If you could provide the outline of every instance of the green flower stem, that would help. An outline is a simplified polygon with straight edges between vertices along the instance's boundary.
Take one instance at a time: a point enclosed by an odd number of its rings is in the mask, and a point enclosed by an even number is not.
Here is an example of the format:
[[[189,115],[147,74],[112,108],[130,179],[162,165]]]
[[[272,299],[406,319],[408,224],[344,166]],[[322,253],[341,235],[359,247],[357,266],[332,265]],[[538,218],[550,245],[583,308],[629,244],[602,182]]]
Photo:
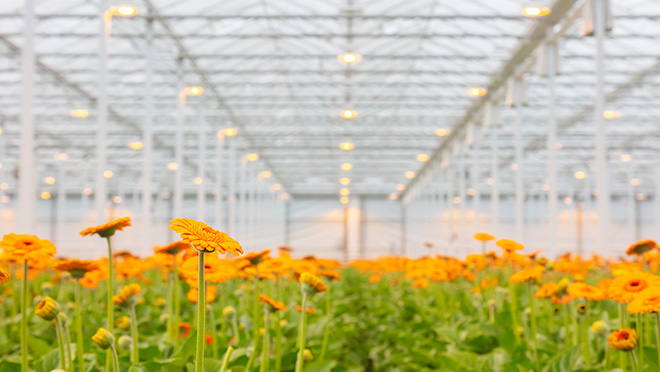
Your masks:
[[[509,288],[510,300],[512,320],[512,324],[515,337],[517,343],[520,342],[520,337],[518,331],[519,324],[518,323],[519,319],[518,308],[518,303],[517,298],[516,287],[515,283],[509,283]]]
[[[173,278],[175,274],[171,273],[172,274],[168,274],[168,289],[167,312],[168,315],[167,320],[167,334],[170,341],[174,344],[176,337],[177,339],[176,331],[174,323],[174,283]],[[176,260],[176,258],[173,259]]]
[[[637,368],[638,363],[637,358],[633,348],[631,350],[627,352],[630,356],[631,365],[632,367],[632,371],[634,372],[638,369]],[[642,372],[641,370],[640,372]]]
[[[328,288],[325,299],[325,307],[326,321],[324,326],[324,330],[322,346],[320,355],[318,360],[324,360],[325,355],[327,350],[329,339],[330,328],[331,316],[331,306],[330,285]]]
[[[73,363],[73,359],[71,351],[71,346],[70,333],[68,325],[62,321],[62,325],[63,337],[65,343],[68,359],[68,360],[67,364],[71,370],[74,368]]]
[[[135,311],[136,304],[132,304],[130,307],[130,320],[131,336],[133,340],[133,344],[131,356],[131,364],[138,364],[139,362],[138,329],[136,310]]]
[[[204,372],[204,357],[205,335],[205,312],[206,308],[205,289],[205,284],[204,251],[198,251],[199,262],[198,265],[198,291],[197,314],[197,338],[196,353],[195,372]]]
[[[281,372],[282,358],[282,328],[281,323],[282,317],[280,312],[276,321],[275,326],[276,331],[275,352],[275,372]]]
[[[643,364],[644,358],[644,339],[641,314],[637,314],[637,324],[638,342],[638,346],[640,351],[640,355],[638,359],[638,364],[639,362],[638,368],[639,372],[644,370],[644,362]]]
[[[587,366],[591,365],[590,352],[589,338],[588,329],[588,324],[586,314],[579,318],[579,326],[582,340],[583,352],[584,361]]]
[[[56,332],[56,336],[57,336],[60,355],[60,365],[63,370],[67,370],[66,356],[64,346],[63,330],[62,327],[59,317],[56,317],[55,322]]]
[[[178,346],[179,342],[179,335],[180,311],[181,304],[180,303],[180,290],[178,280],[179,280],[178,267],[176,256],[175,254],[173,257],[174,262],[173,265],[173,284],[174,288],[173,292],[174,296],[174,329],[177,329],[174,333],[174,339],[175,351]]]
[[[28,336],[27,331],[28,324],[27,320],[28,295],[28,267],[27,260],[24,260],[23,267],[23,277],[21,291],[21,315],[20,332],[21,354],[21,372],[28,372],[28,349],[27,340]]]
[[[216,319],[213,308],[209,306],[209,318],[211,325],[211,333],[210,333],[213,341],[212,342],[212,354],[214,359],[218,359],[218,343],[216,339],[217,324]]]
[[[120,371],[119,366],[119,364],[117,352],[115,347],[114,344],[113,344],[109,350],[111,355],[112,362],[111,362],[115,370],[116,371]]]
[[[533,341],[534,352],[536,368],[537,372],[541,370],[540,365],[540,361],[538,355],[537,325],[536,322],[536,308],[532,291],[532,285],[529,280],[527,283],[527,289],[528,301],[530,305],[531,311],[531,316],[530,314],[531,322],[531,337]]]
[[[114,333],[114,307],[113,300],[114,288],[113,290],[114,282],[114,276],[113,257],[111,241],[110,237],[107,237],[108,253],[108,273],[109,271],[107,294],[107,329],[110,333]],[[112,351],[108,350],[106,353],[106,371],[111,371],[111,355]],[[114,372],[119,372],[118,368]]]
[[[246,370],[250,371],[253,365],[255,360],[258,353],[259,330],[259,320],[260,316],[258,296],[258,291],[259,277],[258,268],[259,267],[255,266],[257,271],[255,277],[254,281],[253,308],[253,351],[250,357],[246,366]]]
[[[302,372],[304,361],[304,354],[306,339],[306,325],[307,311],[306,313],[307,305],[307,294],[303,292],[301,314],[300,320],[299,343],[299,350],[296,363],[295,372]]]
[[[264,324],[263,329],[264,327],[263,342],[263,354],[260,367],[260,372],[265,372],[269,371],[269,366],[270,362],[269,358],[270,348],[269,325],[268,323],[269,319],[269,311],[266,307],[264,317]]]
[[[574,301],[572,298],[570,304],[569,302],[571,316],[571,320],[573,328],[572,336],[573,336],[572,344],[576,346],[579,344],[579,327],[577,317],[577,310],[575,306]]]
[[[78,361],[79,371],[81,372],[85,372],[83,341],[82,319],[81,312],[82,303],[81,298],[81,286],[79,280],[77,280],[75,290],[75,300],[76,332],[76,340],[77,342],[76,353]]]
[[[656,326],[655,330],[656,336],[656,349],[658,357],[658,364],[660,367],[660,313],[657,312],[655,313],[656,317]]]
[[[240,341],[240,335],[237,318],[237,315],[233,315],[232,318],[232,325],[235,341],[237,345]]]
[[[562,304],[562,308],[564,309],[564,323],[565,331],[564,336],[566,347],[571,347],[572,345],[570,334],[570,319],[569,321],[570,316],[569,312],[570,312],[568,305],[564,304]]]
[[[228,346],[226,353],[223,359],[221,367],[220,372],[225,372],[228,366],[229,362],[233,349],[231,346]]]

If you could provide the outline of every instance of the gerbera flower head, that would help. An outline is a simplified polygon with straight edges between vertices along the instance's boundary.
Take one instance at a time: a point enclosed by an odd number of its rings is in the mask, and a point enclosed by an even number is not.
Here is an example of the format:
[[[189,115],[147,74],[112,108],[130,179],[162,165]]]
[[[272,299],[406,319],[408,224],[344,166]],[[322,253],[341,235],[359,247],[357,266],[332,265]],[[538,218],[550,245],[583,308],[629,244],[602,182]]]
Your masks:
[[[248,253],[241,257],[243,259],[249,261],[251,265],[256,265],[267,259],[270,253],[270,249],[268,249],[258,252],[252,252]]]
[[[642,240],[631,245],[626,251],[626,255],[636,255],[641,256],[646,252],[658,248],[657,243],[653,240]]]
[[[485,242],[490,241],[495,239],[495,237],[489,234],[485,233],[477,233],[474,235],[474,239],[478,241]]]
[[[262,294],[260,294],[258,298],[259,300],[265,307],[269,312],[283,311],[284,312],[286,308],[286,307],[283,302],[276,301],[272,299],[266,295]]]
[[[515,251],[524,249],[524,246],[512,240],[506,239],[501,239],[496,242],[497,246],[508,252],[513,252]]]
[[[326,291],[328,288],[326,284],[320,279],[316,276],[308,272],[305,272],[300,275],[300,280],[302,291],[309,296]]]
[[[171,221],[170,229],[181,234],[182,241],[193,245],[198,251],[207,253],[217,250],[222,254],[229,253],[237,256],[244,253],[240,244],[223,232],[215,230],[204,223],[187,218],[177,218]]]
[[[628,305],[627,308],[628,312],[632,314],[653,313],[660,312],[660,287],[656,286],[652,286],[640,292],[634,298]]]
[[[188,337],[191,331],[191,324],[187,322],[181,322],[177,325],[175,325],[175,330],[178,330],[179,334],[179,337],[183,339],[184,338]]]
[[[637,342],[637,334],[635,330],[628,328],[613,331],[608,339],[608,341],[610,348],[617,350],[627,351],[632,350],[635,346]]]
[[[118,294],[113,297],[113,301],[114,305],[128,307],[132,305],[136,302],[136,297],[141,291],[141,285],[134,283],[122,287]]]
[[[316,311],[313,309],[309,307],[306,308],[306,313],[311,314],[316,314]],[[302,312],[302,306],[300,305],[296,305],[295,310],[298,312]]]
[[[130,217],[123,217],[109,222],[99,226],[89,227],[81,231],[80,234],[82,236],[89,236],[97,234],[103,238],[108,238],[114,235],[117,230],[121,231],[126,227],[131,226],[131,221]]]
[[[191,248],[190,244],[183,241],[176,241],[167,245],[154,247],[154,254],[161,254],[176,255],[179,251]]]
[[[605,299],[606,297],[605,293],[599,288],[595,286],[590,285],[583,282],[574,282],[569,284],[567,288],[567,293],[574,299],[580,298],[584,298],[591,301],[599,301]]]
[[[4,284],[11,280],[11,275],[8,271],[3,268],[0,267],[0,284]]]
[[[610,299],[622,303],[628,303],[633,300],[636,295],[646,289],[653,286],[660,286],[660,277],[646,272],[632,272],[618,277],[613,280],[609,288],[608,295]]]
[[[5,259],[15,261],[21,265],[25,259],[30,267],[37,267],[42,268],[43,264],[49,260],[56,252],[55,244],[45,239],[41,239],[34,235],[16,234],[11,233],[3,236],[0,242],[0,247],[3,251],[3,255]]]
[[[542,266],[538,265],[536,266],[530,267],[522,270],[522,271],[515,273],[510,277],[509,281],[515,283],[520,282],[524,282],[541,277],[546,268]]]
[[[123,316],[118,318],[115,320],[115,325],[120,329],[125,330],[129,328],[130,324],[130,318],[127,316]]]
[[[83,278],[87,272],[93,271],[99,269],[98,265],[93,261],[88,260],[74,259],[69,259],[57,262],[53,268],[55,271],[62,272],[68,272],[73,278],[77,280]]]
[[[548,298],[554,295],[558,292],[558,287],[556,283],[551,281],[544,284],[535,292],[534,297],[537,298]]]
[[[427,289],[429,285],[429,281],[423,278],[418,278],[414,280],[412,284],[411,283],[412,288]]]
[[[320,270],[319,272],[319,276],[322,276],[332,281],[340,281],[341,279],[339,271],[335,270]]]

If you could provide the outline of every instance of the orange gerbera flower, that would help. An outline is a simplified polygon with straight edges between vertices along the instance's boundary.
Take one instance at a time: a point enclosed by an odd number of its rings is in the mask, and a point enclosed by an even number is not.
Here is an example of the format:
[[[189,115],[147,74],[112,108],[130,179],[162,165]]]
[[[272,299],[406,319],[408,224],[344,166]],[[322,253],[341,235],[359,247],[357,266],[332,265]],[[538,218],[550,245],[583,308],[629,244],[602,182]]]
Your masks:
[[[610,299],[622,303],[628,303],[633,300],[636,295],[647,288],[660,285],[660,277],[646,272],[637,272],[622,275],[614,279],[609,288],[608,295]]]
[[[515,283],[520,282],[524,282],[541,277],[541,276],[546,270],[544,266],[537,265],[539,266],[532,266],[534,267],[527,268],[519,272],[515,273],[510,277],[509,281]]]
[[[265,306],[267,306],[270,312],[283,311],[283,313],[286,309],[286,307],[283,302],[276,301],[272,299],[266,295],[262,294],[260,294],[258,298],[261,303]]]
[[[609,289],[613,282],[613,279],[609,278],[606,278],[602,279],[598,282],[597,287],[599,288],[609,297],[608,292],[609,294]]]
[[[512,240],[506,239],[501,239],[496,242],[497,246],[508,252],[513,252],[515,251],[524,249],[524,246]]]
[[[554,295],[558,292],[558,287],[556,283],[551,281],[544,284],[536,291],[534,297],[537,298],[548,298]]]
[[[256,265],[260,263],[266,259],[270,253],[270,249],[268,249],[258,252],[249,252],[240,258],[249,261],[251,265]]]
[[[658,248],[657,243],[653,240],[642,240],[631,245],[626,251],[626,255],[636,255],[641,256],[646,252]]]
[[[69,259],[67,260],[58,261],[53,268],[55,271],[62,272],[69,272],[74,279],[80,279],[84,277],[88,272],[100,269],[99,268],[95,261],[76,259]]]
[[[85,288],[89,289],[93,289],[97,287],[101,279],[102,273],[99,271],[90,271],[85,274],[79,281],[80,285]]]
[[[307,307],[306,310],[307,313],[310,314],[316,314],[316,311],[313,309],[309,307]],[[296,305],[295,310],[299,312],[303,311],[302,310],[302,306],[300,305]]]
[[[637,334],[635,330],[628,328],[613,331],[608,339],[609,346],[613,349],[625,351],[628,351],[634,348],[637,342]]]
[[[80,234],[82,236],[90,236],[96,234],[104,238],[108,238],[112,236],[118,230],[122,230],[126,227],[131,226],[131,221],[130,217],[123,217],[107,223],[97,226],[88,228],[81,231]]]
[[[178,330],[180,338],[184,338],[188,337],[191,331],[191,324],[187,322],[180,322],[179,324],[174,326],[176,331],[177,330]]]
[[[650,287],[644,290],[637,295],[635,297],[628,305],[627,308],[628,312],[632,314],[651,313],[651,312],[655,313],[660,312],[660,287],[654,286],[656,287]]]
[[[8,282],[11,278],[11,276],[9,272],[4,269],[0,267],[0,284],[4,284]]]
[[[372,283],[377,283],[381,281],[381,277],[378,275],[372,275],[368,280],[368,282],[374,284]]]
[[[320,272],[319,270],[319,275],[327,278],[331,280],[332,281],[333,280],[337,281],[341,280],[340,274],[339,271],[335,270],[321,270]]]
[[[191,248],[192,246],[188,243],[181,241],[176,241],[167,245],[154,247],[154,254],[163,254],[176,255],[179,251]]]
[[[414,280],[411,286],[414,288],[427,289],[429,285],[429,281],[423,278],[419,278],[415,280]]]
[[[244,253],[242,248],[239,243],[224,233],[213,229],[205,223],[186,218],[177,218],[171,221],[170,230],[180,233],[183,242],[192,244],[198,251],[211,252],[218,250],[221,254],[229,253],[237,256]]]
[[[0,247],[3,251],[2,254],[5,259],[15,261],[21,265],[25,259],[30,267],[35,266],[41,268],[40,263],[46,262],[45,259],[49,259],[57,252],[54,244],[47,240],[41,239],[34,235],[15,234],[11,233],[3,236],[0,242]]]
[[[490,241],[495,239],[495,237],[489,234],[485,233],[477,233],[474,235],[474,239],[478,241],[485,242]]]
[[[589,285],[583,282],[574,282],[569,284],[567,288],[567,292],[573,299],[582,298],[593,301],[599,301],[605,299],[606,297],[605,293],[602,290],[595,286]]]

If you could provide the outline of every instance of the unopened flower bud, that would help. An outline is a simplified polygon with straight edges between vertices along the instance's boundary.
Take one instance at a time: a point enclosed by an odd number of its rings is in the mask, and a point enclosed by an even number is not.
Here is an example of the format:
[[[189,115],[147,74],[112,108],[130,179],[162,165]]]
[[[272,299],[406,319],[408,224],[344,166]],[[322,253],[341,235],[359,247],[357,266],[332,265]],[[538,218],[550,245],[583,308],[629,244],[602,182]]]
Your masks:
[[[114,335],[103,328],[99,328],[92,338],[93,342],[98,345],[101,349],[105,350],[109,348],[114,345],[115,339]]]
[[[118,345],[120,349],[125,350],[131,350],[133,345],[133,341],[131,337],[126,335],[124,335],[119,337],[118,341]]]
[[[120,329],[125,330],[129,328],[130,324],[130,318],[127,316],[123,316],[118,318],[115,320],[115,325]]]
[[[35,309],[35,314],[45,320],[50,321],[54,320],[57,315],[59,311],[59,304],[54,300],[50,297],[46,296],[38,303]]]
[[[234,316],[236,314],[236,310],[235,308],[231,306],[228,306],[223,309],[223,316],[228,317]]]

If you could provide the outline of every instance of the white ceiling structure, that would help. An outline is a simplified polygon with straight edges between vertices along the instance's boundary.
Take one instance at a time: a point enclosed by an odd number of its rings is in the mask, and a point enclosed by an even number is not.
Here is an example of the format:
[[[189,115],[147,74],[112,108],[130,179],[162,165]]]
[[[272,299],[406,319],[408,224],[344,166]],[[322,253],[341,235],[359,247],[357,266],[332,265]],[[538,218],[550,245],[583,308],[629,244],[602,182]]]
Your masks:
[[[525,189],[538,191],[546,181],[548,95],[547,78],[537,74],[533,62],[539,50],[530,48],[525,59],[519,53],[540,42],[545,29],[557,34],[562,73],[556,77],[556,104],[559,186],[564,192],[574,187],[573,172],[581,170],[590,178],[594,171],[594,38],[580,36],[584,1],[448,0],[320,1],[140,0],[129,2],[139,10],[135,17],[113,19],[108,62],[108,168],[116,174],[108,184],[109,190],[137,188],[142,183],[142,151],[130,149],[129,143],[144,140],[146,48],[148,23],[153,21],[154,59],[154,120],[153,191],[167,192],[173,189],[172,174],[166,165],[174,160],[178,92],[182,86],[203,86],[204,97],[189,97],[184,136],[183,184],[187,193],[195,192],[194,178],[200,176],[198,158],[200,106],[203,99],[207,129],[203,137],[208,154],[213,154],[217,131],[232,126],[240,133],[233,140],[239,155],[257,152],[259,170],[269,170],[292,196],[312,194],[338,195],[340,177],[351,177],[351,193],[366,195],[398,194],[397,184],[405,184],[408,190],[425,185],[419,181],[441,162],[453,144],[463,143],[468,125],[472,122],[481,164],[491,164],[491,133],[475,117],[489,100],[500,106],[507,78],[525,69],[528,104],[520,109]],[[35,160],[39,179],[57,174],[57,154],[68,154],[64,183],[68,192],[82,192],[84,187],[93,187],[97,128],[95,104],[98,93],[100,2],[85,0],[40,0],[36,2]],[[629,168],[643,181],[639,189],[652,194],[653,173],[658,163],[660,99],[660,2],[653,0],[609,0],[614,23],[605,40],[605,79],[606,109],[620,112],[620,118],[607,120],[606,138],[613,193],[627,189]],[[1,1],[0,8],[0,145],[1,179],[15,192],[19,153],[23,32],[23,1]],[[510,167],[514,156],[513,109],[502,107],[499,134],[500,193],[512,192],[514,181]],[[525,17],[521,8],[530,5],[549,6],[554,12],[545,17]],[[213,180],[217,158],[209,155],[203,178]],[[349,65],[337,58],[347,52],[359,53],[361,60]],[[486,97],[471,97],[469,88],[489,88]],[[69,114],[74,109],[89,109],[89,117],[76,119]],[[339,115],[345,109],[355,110],[359,116],[348,121]],[[483,165],[478,178],[486,181],[492,169]],[[344,141],[355,144],[353,151],[342,151],[338,146]],[[430,162],[418,162],[418,153],[431,155]],[[434,134],[441,127],[452,134],[441,138]],[[619,162],[620,154],[632,154],[631,162]],[[353,163],[352,171],[341,171],[341,163]],[[412,180],[403,176],[408,170],[417,173]],[[124,4],[110,0],[105,6]]]

